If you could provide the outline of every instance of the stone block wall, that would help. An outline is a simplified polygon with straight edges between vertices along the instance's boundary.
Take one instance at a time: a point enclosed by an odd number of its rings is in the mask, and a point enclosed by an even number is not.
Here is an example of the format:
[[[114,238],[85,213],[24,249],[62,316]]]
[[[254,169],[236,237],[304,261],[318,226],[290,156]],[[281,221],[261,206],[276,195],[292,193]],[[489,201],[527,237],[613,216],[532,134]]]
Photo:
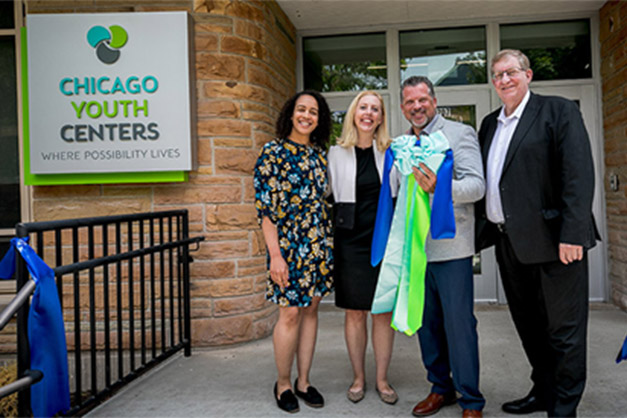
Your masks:
[[[610,297],[612,302],[627,311],[627,1],[607,1],[600,11],[600,29],[604,140],[605,160],[605,188],[607,211],[610,288]],[[619,184],[617,191],[610,188],[610,176],[617,176]]]
[[[37,186],[32,188],[32,205],[33,221],[134,213],[186,208],[190,212],[190,235],[204,235],[207,239],[193,255],[195,261],[191,265],[192,342],[195,347],[231,344],[265,337],[270,333],[277,316],[277,307],[265,301],[265,245],[255,217],[252,171],[260,146],[274,137],[274,122],[284,101],[295,92],[296,30],[275,1],[199,0],[64,0],[26,0],[27,13],[90,13],[113,12],[186,11],[193,17],[194,58],[198,151],[198,169],[190,173],[188,182],[167,184],[130,184],[66,186]]]

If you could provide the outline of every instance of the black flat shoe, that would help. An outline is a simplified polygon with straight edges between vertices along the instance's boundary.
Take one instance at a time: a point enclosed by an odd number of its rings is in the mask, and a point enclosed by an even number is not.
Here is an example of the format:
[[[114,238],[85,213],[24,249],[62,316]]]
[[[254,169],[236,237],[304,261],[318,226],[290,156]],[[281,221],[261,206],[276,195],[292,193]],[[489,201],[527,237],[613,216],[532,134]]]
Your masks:
[[[293,390],[288,389],[281,393],[280,397],[277,396],[277,391],[278,383],[275,383],[274,390],[274,397],[276,401],[279,408],[289,413],[295,413],[299,411],[299,404],[297,399],[292,391]]]
[[[514,414],[528,414],[539,411],[546,411],[547,409],[545,404],[533,394],[530,394],[523,398],[507,402],[502,405],[502,410],[507,413]]]
[[[304,400],[307,405],[313,408],[322,408],[324,405],[324,400],[321,394],[317,390],[317,389],[310,385],[307,389],[307,391],[303,392],[299,391],[297,384],[299,379],[296,379],[294,383],[294,391],[297,396]]]

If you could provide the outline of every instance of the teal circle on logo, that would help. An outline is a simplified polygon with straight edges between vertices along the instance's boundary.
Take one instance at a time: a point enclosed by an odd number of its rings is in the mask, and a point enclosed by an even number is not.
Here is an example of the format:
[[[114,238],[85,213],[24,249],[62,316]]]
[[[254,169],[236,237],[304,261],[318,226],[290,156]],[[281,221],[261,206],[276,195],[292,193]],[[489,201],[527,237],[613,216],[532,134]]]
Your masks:
[[[87,39],[89,44],[95,48],[100,42],[111,39],[111,35],[107,29],[101,26],[93,26],[89,31],[87,35]]]

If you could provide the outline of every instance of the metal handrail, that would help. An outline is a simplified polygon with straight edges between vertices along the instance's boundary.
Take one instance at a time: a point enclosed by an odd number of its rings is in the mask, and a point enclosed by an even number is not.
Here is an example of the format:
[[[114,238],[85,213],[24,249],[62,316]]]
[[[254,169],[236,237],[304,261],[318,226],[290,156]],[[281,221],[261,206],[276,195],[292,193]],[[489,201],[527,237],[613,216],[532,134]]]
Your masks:
[[[38,370],[26,370],[23,377],[11,383],[4,386],[0,387],[0,399],[27,388],[36,383],[40,381],[43,377],[43,373]]]
[[[180,247],[194,243],[198,243],[204,240],[204,237],[194,237],[172,242],[159,245],[155,245],[149,248],[144,248],[135,250],[121,254],[112,255],[93,259],[61,266],[54,268],[55,275],[64,275],[78,271],[85,270],[102,266],[115,263],[115,262],[129,260],[144,255],[148,255],[169,249]]]
[[[0,332],[6,326],[13,316],[28,299],[34,291],[36,287],[36,282],[31,278],[20,290],[12,300],[5,308],[0,314]]]
[[[0,331],[6,326],[13,316],[29,298],[36,288],[36,282],[31,278],[20,290],[12,300],[0,314]],[[43,373],[38,370],[26,370],[23,377],[9,384],[0,387],[0,399],[27,388],[43,379]]]

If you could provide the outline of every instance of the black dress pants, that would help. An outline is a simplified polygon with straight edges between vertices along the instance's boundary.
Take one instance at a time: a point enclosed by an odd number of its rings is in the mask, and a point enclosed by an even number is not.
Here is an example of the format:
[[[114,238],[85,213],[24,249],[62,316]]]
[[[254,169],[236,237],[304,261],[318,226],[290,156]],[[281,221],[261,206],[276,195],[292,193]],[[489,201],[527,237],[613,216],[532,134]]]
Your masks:
[[[506,234],[499,234],[496,249],[496,256],[511,315],[526,354],[532,368],[533,393],[546,404],[549,416],[576,416],[576,410],[584,390],[586,377],[586,347],[588,312],[588,265],[586,252],[581,261],[565,265],[559,261],[536,264],[523,264],[517,259]]]

